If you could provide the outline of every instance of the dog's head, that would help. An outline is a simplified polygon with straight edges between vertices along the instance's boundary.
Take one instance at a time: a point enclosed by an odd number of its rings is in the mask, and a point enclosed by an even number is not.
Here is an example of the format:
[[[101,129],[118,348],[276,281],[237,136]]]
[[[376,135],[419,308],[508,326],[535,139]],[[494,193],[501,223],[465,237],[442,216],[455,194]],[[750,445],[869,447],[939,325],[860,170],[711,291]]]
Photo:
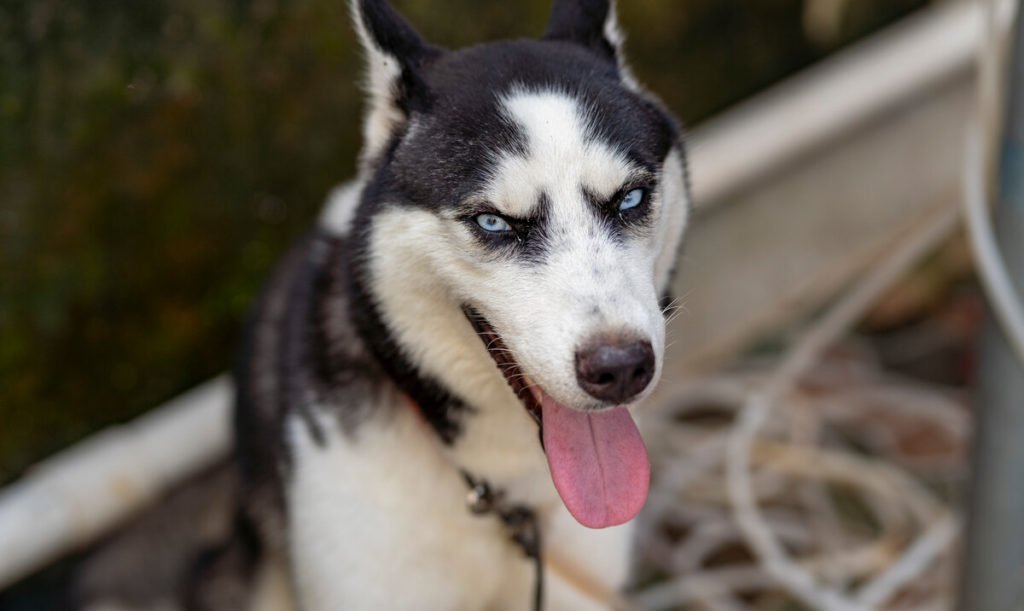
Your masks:
[[[538,40],[504,41],[449,52],[428,44],[385,0],[353,0],[355,19],[370,65],[367,83],[370,95],[362,163],[365,185],[358,216],[365,220],[367,269],[373,300],[409,361],[472,399],[474,388],[488,385],[465,360],[480,353],[480,339],[469,336],[475,326],[521,400],[543,418],[544,440],[556,486],[572,513],[586,525],[601,526],[622,522],[636,513],[646,491],[647,459],[626,408],[649,393],[661,371],[665,332],[661,298],[665,295],[688,210],[684,154],[674,120],[636,85],[623,60],[614,4],[609,0],[556,0],[545,35]],[[598,489],[624,499],[598,502],[591,499]],[[459,349],[466,341],[477,343],[472,353]]]

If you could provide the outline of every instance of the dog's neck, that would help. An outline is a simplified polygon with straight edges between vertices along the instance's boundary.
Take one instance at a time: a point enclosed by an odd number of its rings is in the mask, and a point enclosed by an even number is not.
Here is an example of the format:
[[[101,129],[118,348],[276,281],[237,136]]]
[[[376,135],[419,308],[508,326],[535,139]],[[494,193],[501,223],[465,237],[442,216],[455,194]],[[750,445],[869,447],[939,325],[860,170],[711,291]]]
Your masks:
[[[350,275],[351,316],[361,338],[391,381],[416,404],[419,411],[444,443],[455,465],[510,489],[510,494],[519,494],[515,481],[529,479],[547,468],[535,424],[512,391],[462,310],[461,304],[438,284],[425,261],[403,248],[403,243],[415,243],[418,237],[410,234],[424,229],[411,226],[408,214],[380,214],[368,231],[357,237],[355,267]],[[539,495],[534,491],[523,491],[525,501],[549,498],[551,490]],[[388,241],[386,249],[373,240]],[[402,240],[387,239],[401,234]]]
[[[407,355],[407,348],[400,343],[393,331],[382,319],[381,307],[371,288],[364,265],[358,265],[349,278],[352,298],[350,302],[351,317],[361,338],[381,368],[402,393],[407,397],[445,444],[453,444],[459,435],[461,417],[466,410],[466,402],[444,387],[441,382],[413,365]]]

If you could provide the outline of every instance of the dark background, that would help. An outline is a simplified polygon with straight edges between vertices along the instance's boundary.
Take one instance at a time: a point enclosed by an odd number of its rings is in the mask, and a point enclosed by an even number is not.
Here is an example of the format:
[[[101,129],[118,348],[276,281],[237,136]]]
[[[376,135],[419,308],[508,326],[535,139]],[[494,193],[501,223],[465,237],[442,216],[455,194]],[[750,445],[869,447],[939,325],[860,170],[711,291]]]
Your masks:
[[[244,310],[279,253],[315,216],[329,188],[350,176],[358,146],[361,99],[356,85],[362,66],[348,22],[345,0],[138,0],[0,0],[0,484],[19,475],[30,463],[103,426],[129,418],[228,368]],[[847,0],[841,26],[828,41],[812,43],[802,24],[803,0],[621,0],[620,12],[636,74],[690,126],[920,5],[925,0]],[[541,34],[550,0],[395,0],[395,4],[433,41],[449,48],[503,37]]]

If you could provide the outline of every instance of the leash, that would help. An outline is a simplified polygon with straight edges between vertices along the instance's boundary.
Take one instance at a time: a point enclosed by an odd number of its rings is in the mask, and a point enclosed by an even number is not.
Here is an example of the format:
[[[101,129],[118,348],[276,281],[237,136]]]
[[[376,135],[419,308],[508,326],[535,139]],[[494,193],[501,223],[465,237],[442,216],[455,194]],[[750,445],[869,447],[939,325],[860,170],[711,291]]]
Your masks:
[[[534,566],[535,579],[532,606],[533,611],[543,611],[544,573],[545,566],[577,590],[593,600],[598,601],[617,611],[636,611],[637,607],[621,595],[579,569],[569,558],[550,553],[547,559],[542,554],[541,534],[538,519],[534,510],[525,505],[509,503],[503,490],[495,490],[484,478],[477,478],[464,469],[459,471],[469,490],[466,497],[468,510],[474,515],[481,516],[494,514],[501,520],[512,542],[519,547]],[[412,409],[422,417],[419,407],[415,402],[407,398]],[[529,412],[536,419],[536,413]]]
[[[472,476],[467,470],[460,469],[461,476],[469,489],[467,496],[467,508],[474,515],[480,516],[494,514],[502,521],[510,538],[534,564],[535,580],[532,611],[543,611],[543,561],[541,551],[541,537],[538,519],[535,512],[530,508],[524,505],[510,503],[502,490],[495,490],[486,480]],[[406,397],[409,406],[422,419],[423,415],[418,405],[410,397]]]
[[[491,514],[497,515],[505,526],[510,538],[534,564],[535,578],[532,610],[543,611],[543,561],[541,551],[541,536],[538,520],[535,512],[527,506],[508,502],[503,491],[493,489],[485,480],[476,478],[463,469],[461,473],[469,489],[467,496],[467,507],[472,514],[480,516]]]
[[[486,480],[476,478],[463,469],[461,473],[469,489],[467,496],[467,507],[472,514],[481,516],[495,514],[502,520],[512,540],[534,564],[535,578],[532,611],[543,611],[544,565],[578,591],[616,611],[637,611],[637,607],[620,594],[579,569],[571,560],[556,553],[549,553],[545,559],[541,553],[541,537],[538,520],[534,511],[528,507],[507,502],[503,491],[494,489]]]

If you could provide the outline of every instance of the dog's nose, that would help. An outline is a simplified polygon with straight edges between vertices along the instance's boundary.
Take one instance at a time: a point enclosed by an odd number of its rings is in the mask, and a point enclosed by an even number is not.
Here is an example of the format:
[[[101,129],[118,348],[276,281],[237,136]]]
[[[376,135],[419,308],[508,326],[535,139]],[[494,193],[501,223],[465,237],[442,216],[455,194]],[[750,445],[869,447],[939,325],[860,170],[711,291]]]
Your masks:
[[[633,341],[624,343],[610,342],[602,342],[589,345],[576,353],[576,365],[577,379],[581,388],[590,395],[600,400],[618,404],[625,403],[643,391],[652,380],[655,368],[655,354],[649,341]]]

